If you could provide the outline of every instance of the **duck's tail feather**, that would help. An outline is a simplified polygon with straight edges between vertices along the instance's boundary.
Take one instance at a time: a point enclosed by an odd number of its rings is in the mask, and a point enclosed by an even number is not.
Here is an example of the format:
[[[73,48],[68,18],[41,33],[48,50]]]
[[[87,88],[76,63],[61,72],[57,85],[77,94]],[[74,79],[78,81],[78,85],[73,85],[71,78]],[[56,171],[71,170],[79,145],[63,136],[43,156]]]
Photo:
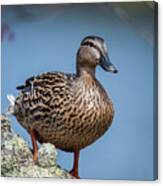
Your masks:
[[[10,106],[9,106],[6,114],[9,115],[14,114],[15,98],[16,99],[12,94],[7,94],[7,99],[9,100],[10,104]]]

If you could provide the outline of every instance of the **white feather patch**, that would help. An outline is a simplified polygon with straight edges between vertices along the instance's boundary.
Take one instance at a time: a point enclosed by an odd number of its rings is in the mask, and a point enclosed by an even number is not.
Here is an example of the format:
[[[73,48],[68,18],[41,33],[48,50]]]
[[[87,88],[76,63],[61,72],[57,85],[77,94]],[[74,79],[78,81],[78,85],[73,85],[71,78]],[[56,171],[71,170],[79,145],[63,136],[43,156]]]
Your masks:
[[[13,114],[14,114],[15,98],[12,94],[8,94],[7,97],[8,101],[9,99],[10,105],[8,109],[6,114],[8,115]]]
[[[13,106],[15,105],[15,98],[12,94],[8,94],[7,97],[7,98],[9,101],[12,107]]]

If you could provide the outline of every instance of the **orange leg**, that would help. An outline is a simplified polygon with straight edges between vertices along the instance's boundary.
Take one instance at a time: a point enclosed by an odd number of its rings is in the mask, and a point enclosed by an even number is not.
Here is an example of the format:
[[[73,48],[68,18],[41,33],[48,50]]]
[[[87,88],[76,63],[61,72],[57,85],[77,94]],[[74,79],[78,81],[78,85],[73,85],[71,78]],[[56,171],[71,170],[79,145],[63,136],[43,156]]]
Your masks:
[[[32,129],[30,129],[30,134],[32,142],[33,150],[34,151],[33,155],[33,159],[35,162],[38,158],[38,148],[37,144],[35,131]]]
[[[80,179],[79,175],[78,174],[79,158],[79,153],[80,151],[76,149],[75,148],[74,155],[74,161],[72,171],[71,169],[70,174],[78,179]]]

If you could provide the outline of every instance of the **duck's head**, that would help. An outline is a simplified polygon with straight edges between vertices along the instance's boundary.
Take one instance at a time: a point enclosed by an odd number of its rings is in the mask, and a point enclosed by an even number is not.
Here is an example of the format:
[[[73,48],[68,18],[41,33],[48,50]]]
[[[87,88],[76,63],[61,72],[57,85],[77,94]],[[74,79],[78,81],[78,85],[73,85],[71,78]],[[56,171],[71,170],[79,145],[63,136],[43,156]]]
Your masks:
[[[80,47],[77,53],[77,74],[79,75],[83,72],[87,72],[93,74],[94,76],[95,72],[96,66],[100,66],[106,71],[112,72],[113,73],[117,73],[118,71],[115,67],[111,62],[109,58],[108,51],[105,41],[100,37],[96,36],[86,36],[81,43]]]

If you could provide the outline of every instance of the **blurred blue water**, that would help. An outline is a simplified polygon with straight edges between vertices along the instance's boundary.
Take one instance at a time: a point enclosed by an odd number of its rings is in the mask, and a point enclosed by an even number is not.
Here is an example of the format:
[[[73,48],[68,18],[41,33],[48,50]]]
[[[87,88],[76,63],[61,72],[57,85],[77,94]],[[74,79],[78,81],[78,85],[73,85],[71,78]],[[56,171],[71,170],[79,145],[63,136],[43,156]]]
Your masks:
[[[106,89],[113,101],[115,108],[115,117],[112,125],[109,131],[100,139],[96,143],[81,151],[80,166],[80,176],[83,178],[106,179],[132,179],[149,180],[153,179],[153,97],[153,45],[149,42],[133,27],[117,16],[111,7],[105,7],[105,11],[100,5],[94,6],[78,5],[78,6],[66,8],[63,10],[55,12],[46,16],[35,19],[13,20],[8,19],[11,9],[7,7],[2,12],[2,21],[8,21],[15,35],[14,41],[9,43],[5,38],[2,44],[2,112],[5,112],[9,104],[6,98],[6,94],[11,93],[17,96],[16,86],[22,84],[26,78],[43,72],[55,70],[66,72],[75,72],[75,67],[76,53],[82,39],[88,35],[98,35],[104,38],[109,46],[109,54],[112,61],[119,70],[118,75],[107,73],[98,67],[97,72],[97,77]],[[135,15],[134,19],[139,23],[139,21],[143,23],[144,27],[148,27],[152,33],[153,29],[152,8],[150,12],[144,12],[144,16]],[[71,169],[72,165],[72,154],[59,151],[58,163],[66,169]],[[26,139],[30,142],[29,136],[23,128],[19,125],[14,117],[12,119],[14,124],[13,128]],[[15,6],[15,12],[18,11]]]

